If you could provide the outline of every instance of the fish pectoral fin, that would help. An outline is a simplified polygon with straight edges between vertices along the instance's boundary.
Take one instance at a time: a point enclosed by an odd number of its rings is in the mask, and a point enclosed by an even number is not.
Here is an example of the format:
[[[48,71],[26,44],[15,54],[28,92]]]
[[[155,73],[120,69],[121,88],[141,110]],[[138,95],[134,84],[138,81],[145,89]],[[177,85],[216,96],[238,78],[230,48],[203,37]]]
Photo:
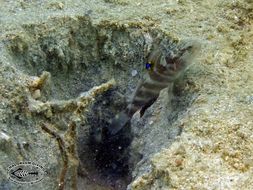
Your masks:
[[[145,111],[157,100],[158,96],[156,97],[151,99],[141,108],[140,113],[140,118],[144,115]]]
[[[129,116],[124,112],[121,112],[115,116],[111,122],[112,123],[108,126],[108,130],[112,136],[113,135],[114,135],[120,131],[130,120]]]

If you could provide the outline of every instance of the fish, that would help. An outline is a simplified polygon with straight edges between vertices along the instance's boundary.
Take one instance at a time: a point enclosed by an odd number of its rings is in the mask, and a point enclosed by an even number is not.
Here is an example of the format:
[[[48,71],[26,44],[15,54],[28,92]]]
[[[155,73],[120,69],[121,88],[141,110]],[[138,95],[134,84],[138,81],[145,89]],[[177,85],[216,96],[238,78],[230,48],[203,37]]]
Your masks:
[[[109,123],[108,130],[110,135],[114,135],[116,134],[129,124],[134,114],[140,109],[140,117],[142,117],[145,112],[157,99],[159,97],[160,91],[172,84],[183,75],[185,71],[191,64],[192,60],[199,51],[200,47],[200,43],[196,40],[186,40],[174,45],[174,44],[167,47],[161,44],[159,45],[155,45],[155,47],[148,57],[146,65],[147,72],[139,82],[133,94],[130,102],[124,110],[117,114],[115,116]]]

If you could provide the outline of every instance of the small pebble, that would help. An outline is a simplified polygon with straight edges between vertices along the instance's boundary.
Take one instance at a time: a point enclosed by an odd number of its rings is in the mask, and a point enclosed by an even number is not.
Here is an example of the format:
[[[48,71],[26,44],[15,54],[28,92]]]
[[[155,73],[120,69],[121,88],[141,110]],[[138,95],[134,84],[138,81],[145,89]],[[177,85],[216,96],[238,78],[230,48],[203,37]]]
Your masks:
[[[33,98],[36,99],[37,99],[41,97],[41,93],[39,89],[38,89],[34,91],[32,95]]]
[[[247,96],[247,100],[249,103],[249,104],[253,103],[253,96]]]
[[[132,70],[131,73],[131,74],[134,78],[138,73],[137,70]]]
[[[11,141],[11,137],[5,133],[4,132],[0,132],[0,151],[4,151],[7,152],[5,151],[10,151],[12,145]]]
[[[8,141],[10,138],[10,136],[9,136],[5,133],[4,132],[0,132],[0,139],[2,139]]]
[[[27,150],[28,150],[28,149],[30,145],[28,142],[24,141],[23,143],[22,141],[23,148]]]

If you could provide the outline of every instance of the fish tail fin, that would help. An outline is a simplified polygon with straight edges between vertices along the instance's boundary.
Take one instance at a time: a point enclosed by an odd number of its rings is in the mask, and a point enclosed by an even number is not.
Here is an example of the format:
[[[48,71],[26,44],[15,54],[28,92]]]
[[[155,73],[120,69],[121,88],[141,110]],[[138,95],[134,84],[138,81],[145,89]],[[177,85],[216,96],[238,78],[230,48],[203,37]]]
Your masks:
[[[122,111],[113,118],[108,128],[109,131],[111,135],[115,135],[117,133],[129,122],[131,118],[128,114],[123,111]]]

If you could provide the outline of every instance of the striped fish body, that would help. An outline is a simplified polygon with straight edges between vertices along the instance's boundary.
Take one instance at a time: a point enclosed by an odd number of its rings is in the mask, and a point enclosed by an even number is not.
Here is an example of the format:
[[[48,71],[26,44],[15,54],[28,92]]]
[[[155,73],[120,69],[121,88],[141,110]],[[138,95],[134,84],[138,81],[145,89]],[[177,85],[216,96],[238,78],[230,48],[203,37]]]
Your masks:
[[[195,42],[187,42],[189,43],[184,43],[175,50],[173,51],[166,52],[166,50],[159,48],[151,53],[148,59],[148,62],[151,66],[149,70],[147,75],[140,81],[137,87],[130,103],[125,110],[116,115],[113,119],[108,129],[111,135],[118,133],[127,123],[129,123],[132,117],[137,111],[141,109],[140,114],[142,116],[147,108],[151,106],[155,102],[158,97],[161,90],[167,87],[175,81],[185,70],[191,62],[190,59],[199,47]]]

